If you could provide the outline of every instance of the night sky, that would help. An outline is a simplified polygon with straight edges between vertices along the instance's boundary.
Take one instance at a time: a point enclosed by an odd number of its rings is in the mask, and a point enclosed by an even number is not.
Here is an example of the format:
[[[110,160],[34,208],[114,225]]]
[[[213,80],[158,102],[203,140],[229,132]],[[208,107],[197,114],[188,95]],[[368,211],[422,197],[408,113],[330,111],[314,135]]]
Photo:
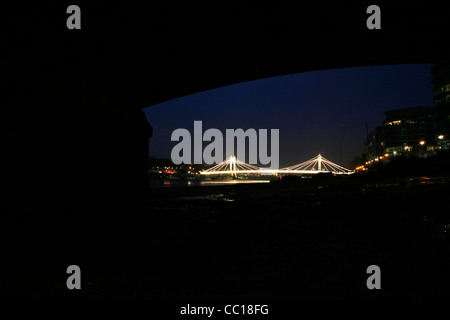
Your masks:
[[[171,141],[171,133],[178,128],[187,128],[193,136],[193,121],[203,120],[203,132],[209,128],[221,129],[225,139],[225,129],[280,129],[280,168],[305,161],[320,153],[329,160],[345,166],[354,158],[364,152],[365,138],[365,120],[370,131],[384,120],[384,111],[419,106],[432,106],[431,64],[419,64],[415,65],[400,65],[360,67],[309,72],[276,77],[241,83],[191,95],[155,105],[144,110],[149,121],[153,128],[153,136],[150,140],[150,156],[161,158],[170,158],[172,147],[178,143]],[[204,141],[203,148],[210,143]]]

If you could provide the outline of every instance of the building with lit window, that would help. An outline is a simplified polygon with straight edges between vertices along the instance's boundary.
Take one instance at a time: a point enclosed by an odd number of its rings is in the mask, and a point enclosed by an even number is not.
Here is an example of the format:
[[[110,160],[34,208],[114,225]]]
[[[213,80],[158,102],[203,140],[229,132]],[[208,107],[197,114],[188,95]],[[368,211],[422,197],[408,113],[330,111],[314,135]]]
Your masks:
[[[382,126],[378,126],[368,134],[366,145],[366,153],[368,161],[377,161],[386,157],[394,157],[403,155],[421,157],[427,157],[436,153],[433,115],[434,107],[414,107],[408,108],[392,110],[385,112],[385,120]]]
[[[384,132],[384,152],[392,156],[403,155],[424,156],[428,156],[435,153],[434,142],[433,107],[415,107],[388,111],[384,113],[386,117],[383,124]]]
[[[378,126],[370,132],[367,137],[366,146],[366,157],[369,161],[373,160],[374,161],[384,154],[384,130],[383,126]]]
[[[431,69],[433,94],[433,102],[435,105],[433,116],[434,116],[435,130],[435,139],[437,147],[444,150],[448,150],[450,146],[450,69],[450,62],[433,65],[432,70]]]
[[[392,110],[385,112],[385,120],[382,126],[378,126],[368,134],[366,144],[366,157],[369,163],[388,157],[393,157],[404,155],[418,157],[425,157],[433,155],[439,150],[450,150],[450,62],[435,64],[431,69],[432,81],[433,99],[434,107],[418,107]]]

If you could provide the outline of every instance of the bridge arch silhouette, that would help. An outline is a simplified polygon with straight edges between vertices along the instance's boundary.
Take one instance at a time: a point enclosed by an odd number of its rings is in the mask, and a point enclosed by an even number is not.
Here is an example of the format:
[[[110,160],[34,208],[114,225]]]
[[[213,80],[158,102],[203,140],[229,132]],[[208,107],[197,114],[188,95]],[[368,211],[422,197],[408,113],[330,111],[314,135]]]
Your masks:
[[[68,293],[59,291],[61,275],[72,261],[88,266],[92,274],[104,275],[105,265],[111,274],[126,271],[127,275],[139,274],[156,263],[141,263],[149,247],[139,236],[159,230],[151,225],[156,215],[150,214],[143,200],[148,193],[148,168],[149,140],[153,133],[142,109],[176,98],[228,85],[275,76],[326,69],[404,63],[431,63],[448,60],[450,49],[447,42],[450,19],[441,5],[422,10],[422,2],[384,3],[382,7],[382,30],[368,30],[365,25],[367,2],[352,5],[339,1],[325,5],[321,2],[301,4],[242,2],[213,7],[211,2],[206,7],[186,0],[182,5],[170,2],[144,1],[140,4],[121,0],[104,2],[80,1],[82,30],[67,30],[65,9],[73,2],[63,0],[54,5],[46,1],[9,4],[7,14],[1,16],[0,95],[6,142],[4,187],[6,237],[9,241],[4,259],[9,277],[3,291],[8,294],[66,297]],[[26,277],[31,261],[34,273],[38,277]],[[10,254],[11,242],[17,243],[17,252]],[[121,277],[116,292],[131,292],[127,288],[120,290]],[[110,279],[106,274],[99,282]]]

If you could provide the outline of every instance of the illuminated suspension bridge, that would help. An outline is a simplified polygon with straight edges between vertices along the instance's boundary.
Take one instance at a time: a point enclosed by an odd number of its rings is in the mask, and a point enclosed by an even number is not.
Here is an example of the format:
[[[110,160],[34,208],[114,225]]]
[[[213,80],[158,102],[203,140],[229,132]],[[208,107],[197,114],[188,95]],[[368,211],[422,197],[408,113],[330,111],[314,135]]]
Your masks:
[[[221,175],[228,174],[234,176],[238,174],[307,174],[330,173],[335,175],[340,174],[351,174],[355,172],[332,162],[326,159],[319,154],[319,155],[305,162],[281,169],[267,169],[248,164],[239,160],[234,156],[230,156],[222,162],[206,170],[199,172],[204,175]]]

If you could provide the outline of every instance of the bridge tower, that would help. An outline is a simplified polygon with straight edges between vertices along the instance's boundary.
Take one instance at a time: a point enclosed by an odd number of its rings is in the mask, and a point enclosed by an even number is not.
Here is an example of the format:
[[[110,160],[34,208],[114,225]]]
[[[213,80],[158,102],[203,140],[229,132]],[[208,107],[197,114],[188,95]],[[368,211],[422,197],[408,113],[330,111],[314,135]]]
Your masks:
[[[231,156],[230,159],[229,165],[230,169],[230,175],[232,176],[236,176],[236,164],[237,160],[235,156]]]
[[[322,158],[320,154],[319,153],[317,162],[318,166],[318,170],[319,172],[321,171],[322,163]]]

